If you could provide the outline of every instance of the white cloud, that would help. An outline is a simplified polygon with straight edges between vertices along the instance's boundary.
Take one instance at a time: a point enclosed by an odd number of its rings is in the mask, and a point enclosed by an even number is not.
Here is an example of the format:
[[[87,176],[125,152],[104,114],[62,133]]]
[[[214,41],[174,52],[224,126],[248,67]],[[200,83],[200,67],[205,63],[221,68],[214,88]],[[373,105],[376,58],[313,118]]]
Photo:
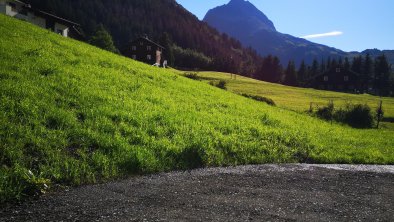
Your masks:
[[[327,37],[334,36],[338,36],[343,34],[343,32],[339,31],[333,31],[331,32],[318,34],[314,34],[303,36],[300,38],[309,39],[318,38]]]

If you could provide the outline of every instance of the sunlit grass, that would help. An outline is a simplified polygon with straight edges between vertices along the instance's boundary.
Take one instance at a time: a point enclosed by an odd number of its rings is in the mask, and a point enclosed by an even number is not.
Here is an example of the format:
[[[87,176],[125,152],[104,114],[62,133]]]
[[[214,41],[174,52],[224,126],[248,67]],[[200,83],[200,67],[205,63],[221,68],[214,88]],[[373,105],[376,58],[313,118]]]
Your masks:
[[[319,90],[286,86],[282,85],[260,81],[237,75],[235,79],[230,73],[208,72],[199,72],[198,76],[203,78],[204,81],[208,82],[213,79],[218,80],[225,80],[227,83],[227,87],[230,91],[241,94],[246,93],[252,95],[257,95],[267,97],[273,99],[277,106],[299,112],[304,112],[309,110],[312,102],[312,108],[325,106],[332,99],[337,109],[338,108],[344,108],[347,103],[360,104],[368,104],[374,112],[378,106],[380,101],[383,101],[383,106],[386,118],[391,120],[394,119],[394,98],[373,96],[368,94],[353,94]],[[384,128],[389,128],[394,130],[394,123],[384,122],[381,126]]]

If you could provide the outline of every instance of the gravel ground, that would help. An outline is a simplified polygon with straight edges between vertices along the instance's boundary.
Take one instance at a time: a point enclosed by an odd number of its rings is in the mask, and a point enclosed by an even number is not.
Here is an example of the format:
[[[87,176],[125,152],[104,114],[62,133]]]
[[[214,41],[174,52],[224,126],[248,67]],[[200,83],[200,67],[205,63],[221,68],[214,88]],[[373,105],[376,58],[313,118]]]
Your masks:
[[[103,184],[86,186],[57,192],[46,195],[36,200],[0,209],[0,221],[394,221],[394,166],[328,165],[284,164],[286,165],[262,165],[203,169],[181,172],[174,172],[134,177],[124,180]]]

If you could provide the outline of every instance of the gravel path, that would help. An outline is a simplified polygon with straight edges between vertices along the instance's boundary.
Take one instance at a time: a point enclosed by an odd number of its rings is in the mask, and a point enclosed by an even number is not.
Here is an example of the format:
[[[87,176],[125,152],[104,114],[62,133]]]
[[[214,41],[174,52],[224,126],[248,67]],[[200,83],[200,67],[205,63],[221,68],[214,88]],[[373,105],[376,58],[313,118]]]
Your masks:
[[[394,221],[394,166],[333,165],[284,164],[286,165],[264,165],[201,169],[191,171],[166,173],[135,177],[125,180],[96,185],[86,186],[50,194],[42,197],[38,200],[27,202],[17,206],[10,206],[0,210],[0,221]]]

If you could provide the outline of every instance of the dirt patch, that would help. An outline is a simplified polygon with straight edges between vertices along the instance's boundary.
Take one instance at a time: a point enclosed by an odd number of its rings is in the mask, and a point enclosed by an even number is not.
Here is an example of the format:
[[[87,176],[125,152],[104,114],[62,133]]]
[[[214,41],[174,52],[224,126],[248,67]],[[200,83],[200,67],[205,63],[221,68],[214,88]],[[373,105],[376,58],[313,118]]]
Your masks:
[[[137,177],[111,183],[81,187],[44,196],[38,200],[24,203],[17,206],[11,206],[0,210],[0,221],[185,221],[329,221],[391,221],[394,217],[394,166],[311,165],[297,164],[287,165],[265,165],[222,168],[201,169],[190,171],[166,173]]]

